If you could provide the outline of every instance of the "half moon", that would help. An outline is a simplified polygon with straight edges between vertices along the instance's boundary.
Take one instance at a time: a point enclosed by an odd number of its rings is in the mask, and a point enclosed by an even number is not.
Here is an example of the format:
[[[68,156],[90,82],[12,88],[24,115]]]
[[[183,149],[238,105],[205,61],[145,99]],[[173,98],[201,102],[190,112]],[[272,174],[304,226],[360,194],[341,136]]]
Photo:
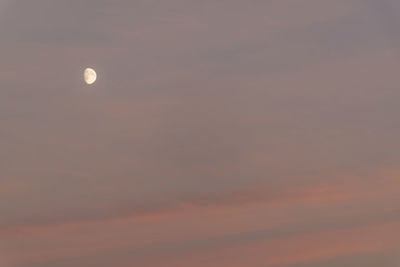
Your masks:
[[[95,71],[91,68],[86,68],[84,72],[84,78],[85,82],[89,85],[93,84],[96,80],[97,79],[97,75]]]

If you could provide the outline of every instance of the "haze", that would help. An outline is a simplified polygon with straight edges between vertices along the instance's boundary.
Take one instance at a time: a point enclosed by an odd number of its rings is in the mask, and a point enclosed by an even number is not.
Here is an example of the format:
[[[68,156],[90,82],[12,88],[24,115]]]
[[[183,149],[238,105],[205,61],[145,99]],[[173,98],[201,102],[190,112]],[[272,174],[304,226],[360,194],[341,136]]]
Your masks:
[[[129,267],[133,266],[192,267],[343,267],[400,266],[399,164],[400,160],[399,20],[400,4],[394,0],[273,0],[269,1],[177,0],[70,0],[0,1],[0,265],[6,267]],[[101,78],[89,90],[82,80],[82,68],[93,65]]]

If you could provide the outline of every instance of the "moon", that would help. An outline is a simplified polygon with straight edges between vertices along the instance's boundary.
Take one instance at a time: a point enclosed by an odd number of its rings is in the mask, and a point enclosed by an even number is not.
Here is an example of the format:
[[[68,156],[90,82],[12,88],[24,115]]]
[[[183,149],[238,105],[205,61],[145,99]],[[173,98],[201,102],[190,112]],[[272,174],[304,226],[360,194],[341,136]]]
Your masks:
[[[93,84],[96,80],[97,79],[97,75],[94,69],[90,68],[86,68],[84,72],[84,81],[89,85]]]

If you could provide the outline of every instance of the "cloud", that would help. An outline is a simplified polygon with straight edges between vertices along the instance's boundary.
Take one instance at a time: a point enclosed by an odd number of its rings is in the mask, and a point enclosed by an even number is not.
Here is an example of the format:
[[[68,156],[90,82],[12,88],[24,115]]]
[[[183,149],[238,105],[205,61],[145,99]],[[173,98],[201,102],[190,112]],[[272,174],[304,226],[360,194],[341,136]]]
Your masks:
[[[39,1],[8,1],[6,14],[0,18],[2,42],[0,69],[0,205],[1,259],[9,265],[52,266],[124,265],[171,266],[204,264],[204,258],[219,266],[288,264],[380,250],[373,238],[390,242],[382,250],[389,251],[396,245],[389,234],[398,222],[398,168],[399,104],[397,50],[389,37],[395,32],[395,19],[380,15],[398,10],[385,7],[384,3],[358,0],[334,1],[306,0],[298,4],[288,0],[276,1],[152,1]],[[88,90],[82,82],[82,70],[88,65],[94,65],[100,76],[95,88]],[[271,254],[271,261],[266,263],[265,250]],[[304,255],[299,255],[296,249],[303,249]],[[247,255],[247,263],[238,256]]]

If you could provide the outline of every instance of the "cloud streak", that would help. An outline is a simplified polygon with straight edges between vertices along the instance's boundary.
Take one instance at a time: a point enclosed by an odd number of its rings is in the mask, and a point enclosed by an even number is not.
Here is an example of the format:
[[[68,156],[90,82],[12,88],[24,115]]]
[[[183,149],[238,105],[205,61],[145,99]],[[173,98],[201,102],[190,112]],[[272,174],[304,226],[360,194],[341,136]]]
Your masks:
[[[271,1],[211,1],[156,0],[76,1],[8,1],[0,19],[0,33],[2,40],[0,71],[0,263],[6,267],[121,266],[289,266],[293,264],[336,267],[346,261],[357,267],[376,254],[379,262],[396,262],[398,215],[399,128],[397,123],[399,111],[398,69],[395,16],[399,9],[395,1],[339,0],[335,1],[305,0],[298,3],[289,0]],[[82,70],[88,66],[94,66],[100,77],[95,87],[88,89],[82,82]]]

